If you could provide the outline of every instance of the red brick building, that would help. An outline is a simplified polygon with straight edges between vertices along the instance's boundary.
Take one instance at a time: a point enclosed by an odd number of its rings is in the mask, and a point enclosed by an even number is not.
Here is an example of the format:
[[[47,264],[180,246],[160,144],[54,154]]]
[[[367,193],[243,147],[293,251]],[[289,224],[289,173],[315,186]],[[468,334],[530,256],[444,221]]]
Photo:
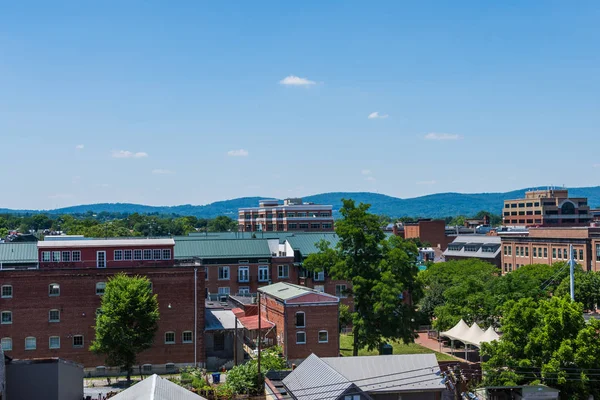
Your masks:
[[[439,248],[443,251],[447,249],[448,244],[453,241],[454,237],[446,235],[446,228],[444,220],[431,220],[427,219],[425,220],[420,220],[417,222],[404,224],[404,232],[403,237],[406,239],[418,239],[424,243],[428,243],[433,247]],[[394,232],[395,234],[398,230],[396,226]]]
[[[339,353],[339,334],[338,317],[339,301],[337,297],[302,286],[285,283],[278,283],[259,289],[261,313],[262,317],[275,324],[277,345],[282,346],[284,356],[291,362],[303,359],[313,353],[323,357],[337,357]]]
[[[146,372],[163,372],[184,365],[204,364],[204,270],[200,268],[174,266],[173,259],[174,240],[170,239],[129,239],[123,240],[39,241],[38,248],[41,259],[39,269],[3,269],[0,274],[1,295],[0,300],[0,340],[5,353],[14,358],[32,358],[59,357],[83,364],[90,373],[96,372],[100,374],[108,372],[103,357],[92,354],[88,349],[94,337],[95,316],[100,305],[106,282],[113,275],[120,272],[148,277],[158,298],[160,313],[159,328],[153,348],[139,355],[138,360]],[[118,251],[123,258],[128,250],[132,250],[132,259],[121,260]],[[136,248],[142,250],[142,260],[134,260]],[[144,259],[145,249],[152,250],[152,259]],[[47,257],[46,252],[50,252],[50,262]],[[99,251],[104,255],[99,258]]]
[[[268,231],[276,231],[280,232],[293,231],[304,231],[309,232],[330,231],[334,231],[334,222],[331,205],[319,205],[311,203],[305,203],[299,198],[294,199],[286,199],[282,205],[278,200],[261,200],[258,207],[240,208],[238,212],[238,230],[242,232]]]

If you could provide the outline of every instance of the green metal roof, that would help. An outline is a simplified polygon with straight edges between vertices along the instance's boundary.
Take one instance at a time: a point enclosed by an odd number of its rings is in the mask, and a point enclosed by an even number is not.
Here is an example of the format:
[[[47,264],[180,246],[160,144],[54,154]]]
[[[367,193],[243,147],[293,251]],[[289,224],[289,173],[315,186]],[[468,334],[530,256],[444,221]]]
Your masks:
[[[339,237],[334,233],[306,233],[308,234],[297,235],[291,236],[286,238],[292,248],[299,251],[304,258],[311,254],[319,252],[319,250],[316,245],[319,241],[324,240],[329,242],[331,247],[335,247],[339,241]]]
[[[315,293],[316,291],[312,289],[306,287],[283,282],[279,282],[274,284],[259,288],[259,291],[268,295],[275,297],[284,301],[297,297],[304,294]]]
[[[25,242],[23,243],[0,243],[0,263],[37,263],[38,261],[37,242]]]
[[[272,256],[267,239],[243,239],[199,240],[190,240],[186,238],[182,240],[175,238],[175,259],[188,259],[196,257],[205,258],[253,258],[262,257],[266,258]]]

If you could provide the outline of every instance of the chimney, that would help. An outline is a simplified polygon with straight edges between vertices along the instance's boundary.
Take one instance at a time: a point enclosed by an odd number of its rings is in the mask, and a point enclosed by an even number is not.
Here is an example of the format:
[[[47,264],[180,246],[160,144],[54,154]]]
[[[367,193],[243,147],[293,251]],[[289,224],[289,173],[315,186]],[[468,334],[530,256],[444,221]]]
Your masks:
[[[396,223],[394,223],[393,226],[392,231],[395,236],[398,236],[398,228]]]
[[[484,225],[490,225],[490,219],[489,215],[484,215],[483,221]]]

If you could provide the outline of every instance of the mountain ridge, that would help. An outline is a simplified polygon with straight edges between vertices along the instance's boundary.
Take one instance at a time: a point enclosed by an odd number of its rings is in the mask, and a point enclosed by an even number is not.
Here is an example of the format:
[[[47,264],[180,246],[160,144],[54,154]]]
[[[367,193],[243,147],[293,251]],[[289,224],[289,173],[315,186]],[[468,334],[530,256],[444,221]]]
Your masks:
[[[484,210],[497,214],[501,213],[504,199],[522,198],[527,188],[507,192],[469,193],[447,192],[427,195],[411,198],[400,198],[387,195],[369,192],[333,192],[317,194],[303,197],[303,201],[321,204],[331,204],[336,212],[341,205],[341,198],[351,198],[358,202],[371,203],[371,211],[377,214],[388,215],[392,217],[410,216],[415,217],[429,217],[433,218],[460,215],[473,215],[479,211]],[[97,213],[105,211],[110,212],[150,214],[150,213],[188,215],[205,218],[211,218],[221,215],[237,216],[237,208],[257,206],[260,199],[267,199],[272,197],[257,197],[244,197],[219,201],[204,205],[197,205],[187,204],[172,206],[154,206],[130,203],[105,203],[77,205],[48,210],[21,210],[0,208],[0,213],[6,213],[33,214],[37,213],[60,214],[76,214],[91,211]],[[587,197],[589,203],[592,208],[600,206],[600,185],[591,187],[569,188],[570,197]]]

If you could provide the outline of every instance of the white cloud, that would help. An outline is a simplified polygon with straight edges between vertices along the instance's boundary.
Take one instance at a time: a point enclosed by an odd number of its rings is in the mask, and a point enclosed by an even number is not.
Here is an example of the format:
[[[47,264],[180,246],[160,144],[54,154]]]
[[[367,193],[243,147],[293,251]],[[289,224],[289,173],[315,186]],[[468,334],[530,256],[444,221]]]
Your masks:
[[[372,171],[368,169],[363,169],[361,172],[362,175],[371,175]]]
[[[155,169],[151,171],[153,172],[151,173],[161,175],[173,174],[174,172],[174,171],[166,169]]]
[[[113,150],[112,153],[112,157],[115,158],[144,158],[148,157],[148,154],[144,152],[134,152],[123,150]]]
[[[365,180],[371,182],[375,182],[376,180],[373,176],[369,176],[365,178]]]
[[[417,184],[420,185],[433,185],[437,183],[435,180],[430,180],[428,181],[418,181]]]
[[[79,144],[75,146],[75,148],[76,150],[80,150],[84,149],[84,145],[83,144]]]
[[[592,167],[596,168],[600,168],[600,163],[597,163],[592,165],[594,166]]]
[[[377,111],[375,112],[371,112],[373,113],[369,114],[368,119],[381,119],[388,118],[389,115],[387,114],[381,114]]]
[[[423,137],[427,140],[457,140],[461,139],[461,136],[457,134],[441,133],[428,133]]]
[[[312,81],[306,78],[301,78],[297,76],[291,75],[290,75],[279,81],[279,83],[283,85],[298,86],[303,86],[314,85],[317,83],[314,81]]]
[[[247,150],[243,149],[238,149],[240,150],[231,150],[227,152],[227,155],[233,157],[246,157],[250,154],[249,153]]]

